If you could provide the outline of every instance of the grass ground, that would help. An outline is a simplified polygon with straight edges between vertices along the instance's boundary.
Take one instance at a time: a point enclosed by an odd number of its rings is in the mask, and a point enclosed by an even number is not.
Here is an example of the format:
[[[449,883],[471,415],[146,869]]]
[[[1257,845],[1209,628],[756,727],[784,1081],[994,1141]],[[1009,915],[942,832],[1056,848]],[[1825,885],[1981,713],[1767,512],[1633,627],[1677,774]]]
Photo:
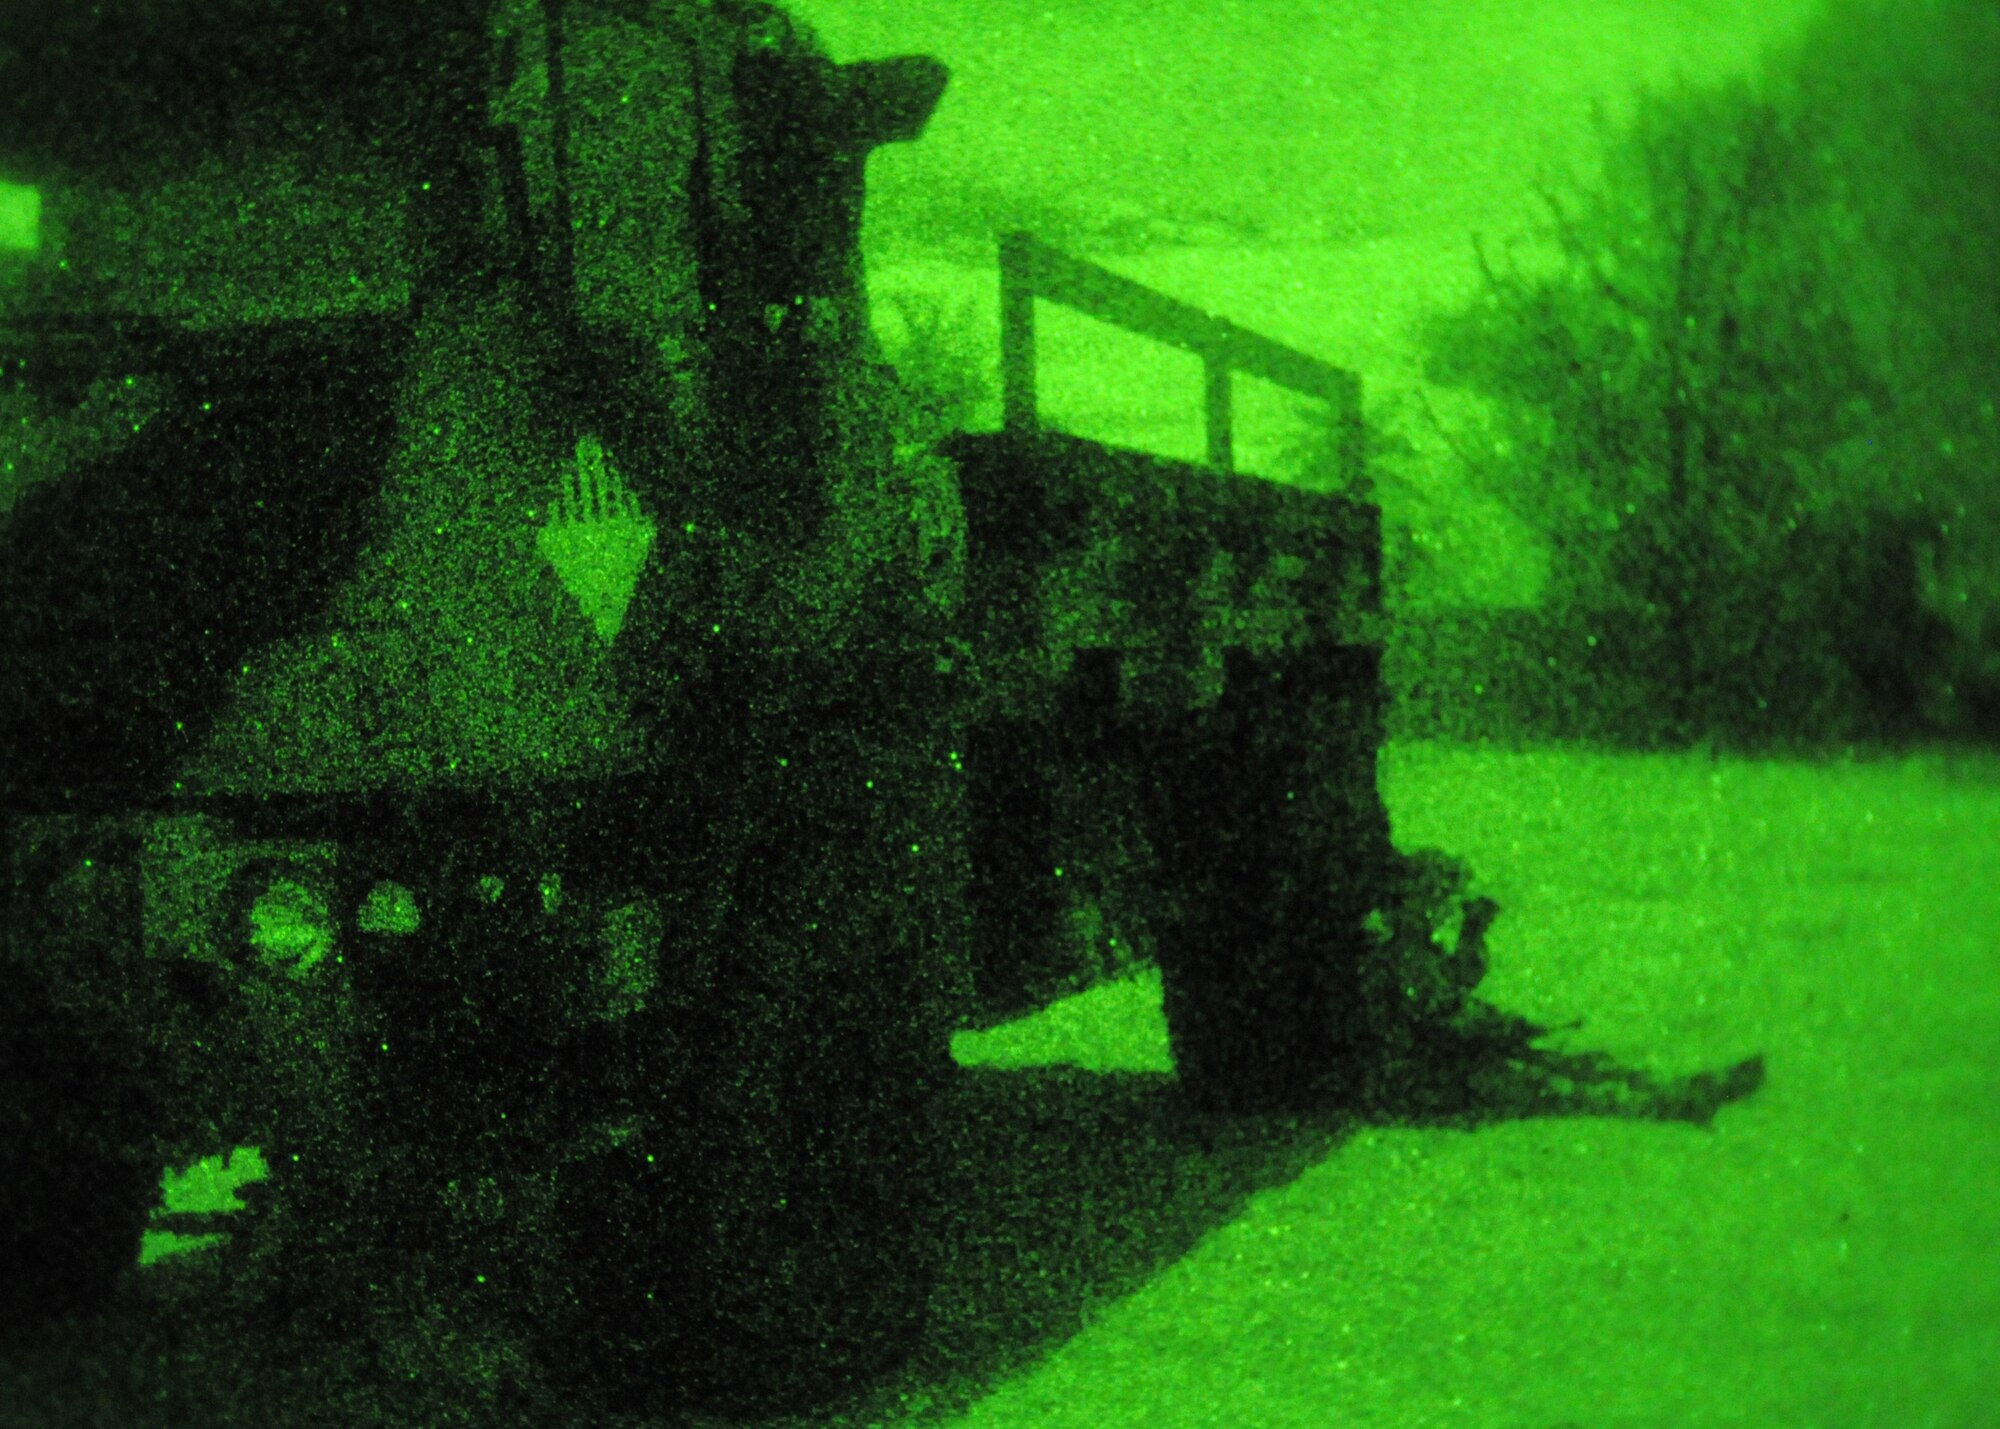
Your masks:
[[[1541,1021],[1587,1020],[1556,1042],[1671,1074],[1765,1054],[1768,1082],[1707,1128],[1571,1116],[1450,1126],[1318,1118],[1197,1119],[1175,1101],[1154,980],[1111,984],[1015,1025],[957,1043],[963,1075],[940,1113],[957,1152],[940,1227],[950,1265],[933,1303],[933,1324],[906,1373],[820,1423],[1010,1426],[1466,1426],[1470,1429],[1698,1429],[1709,1425],[1983,1429],[2000,1424],[2000,759],[1936,755],[1808,764],[1391,745],[1380,768],[1399,843],[1465,855],[1505,912],[1487,940],[1493,970],[1481,994]],[[381,1403],[303,1382],[252,1406],[199,1389],[193,1330],[163,1315],[121,1331],[151,1370],[150,1409],[116,1391],[96,1346],[74,1346],[37,1364],[33,1394],[0,1392],[0,1424],[215,1424],[226,1406],[258,1424],[387,1422]],[[439,1390],[408,1407],[403,1423],[508,1422],[446,1387],[476,1361],[506,1362],[469,1326],[427,1328],[422,1360]],[[614,1423],[576,1407],[538,1424]]]
[[[1941,755],[1822,765],[1391,746],[1380,766],[1400,845],[1441,845],[1467,857],[1506,911],[1489,939],[1493,968],[1483,994],[1540,1020],[1588,1019],[1563,1041],[1676,1072],[1764,1052],[1770,1079],[1752,1100],[1723,1110],[1712,1129],[1574,1118],[1493,1124],[1474,1130],[1355,1127],[1291,1182],[1266,1188],[1177,1262],[953,1422],[968,1426],[1479,1426],[1483,1429],[1692,1429],[1696,1426],[2000,1426],[2000,763]]]

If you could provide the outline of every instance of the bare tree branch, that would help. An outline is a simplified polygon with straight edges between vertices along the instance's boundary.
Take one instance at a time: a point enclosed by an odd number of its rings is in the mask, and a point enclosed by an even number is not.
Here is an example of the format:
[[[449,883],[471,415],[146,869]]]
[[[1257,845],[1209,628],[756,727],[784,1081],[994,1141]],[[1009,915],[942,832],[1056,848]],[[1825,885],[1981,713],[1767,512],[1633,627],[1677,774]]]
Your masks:
[[[1604,273],[1600,264],[1556,194],[1543,181],[1537,180],[1531,184],[1532,189],[1549,209],[1559,237],[1565,248],[1584,263],[1601,294],[1632,317],[1645,318],[1651,316],[1643,305],[1626,293]]]

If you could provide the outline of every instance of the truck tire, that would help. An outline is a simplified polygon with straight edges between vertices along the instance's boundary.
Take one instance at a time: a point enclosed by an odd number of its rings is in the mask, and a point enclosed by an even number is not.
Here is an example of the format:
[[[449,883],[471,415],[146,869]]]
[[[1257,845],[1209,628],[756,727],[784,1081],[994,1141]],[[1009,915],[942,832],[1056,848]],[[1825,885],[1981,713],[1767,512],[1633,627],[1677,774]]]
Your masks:
[[[663,797],[661,807],[705,807],[703,852],[659,857],[680,886],[659,891],[663,903],[687,909],[676,959],[703,967],[695,997],[671,1014],[671,1037],[693,1050],[694,1067],[655,1089],[628,1141],[566,1169],[558,1198],[575,1369],[605,1392],[615,1413],[693,1406],[735,1414],[775,1413],[826,1402],[895,1367],[921,1334],[936,1268],[928,1232],[939,1163],[932,1139],[932,1100],[949,1073],[948,968],[962,965],[963,812],[943,743],[876,725],[865,707],[834,704],[786,713],[739,711],[741,740],[707,764],[696,801]]]
[[[102,1310],[140,1254],[143,1233],[160,1193],[162,1168],[150,1148],[157,1110],[129,1047],[60,1006],[30,975],[9,989],[0,1021],[0,1329],[11,1339],[38,1331],[56,1321]]]

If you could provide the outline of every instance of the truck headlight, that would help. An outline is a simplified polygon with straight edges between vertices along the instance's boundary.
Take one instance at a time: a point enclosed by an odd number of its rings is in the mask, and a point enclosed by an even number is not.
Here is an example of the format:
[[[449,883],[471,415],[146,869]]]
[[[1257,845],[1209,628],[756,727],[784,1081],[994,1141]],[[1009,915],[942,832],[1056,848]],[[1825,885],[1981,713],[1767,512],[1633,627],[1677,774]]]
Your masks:
[[[307,878],[289,873],[279,866],[249,884],[253,891],[245,915],[245,940],[261,966],[299,980],[307,976],[335,950],[336,925],[327,896]]]
[[[659,907],[650,900],[644,899],[615,908],[604,916],[598,941],[598,980],[599,1016],[610,1018],[625,1016],[642,1008],[659,983],[659,958],[664,929]]]
[[[422,922],[414,893],[406,886],[390,880],[383,880],[373,886],[357,912],[356,925],[360,931],[405,937],[416,932]]]

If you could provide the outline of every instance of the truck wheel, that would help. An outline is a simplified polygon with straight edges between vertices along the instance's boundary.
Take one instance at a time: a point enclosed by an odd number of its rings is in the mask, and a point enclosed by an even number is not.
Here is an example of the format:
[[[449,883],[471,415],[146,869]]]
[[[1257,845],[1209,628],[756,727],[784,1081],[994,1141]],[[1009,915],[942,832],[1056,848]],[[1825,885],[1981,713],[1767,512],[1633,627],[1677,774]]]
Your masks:
[[[162,1169],[150,1145],[157,1109],[127,1050],[61,1008],[31,976],[9,990],[0,1022],[0,1327],[10,1338],[34,1332],[58,1320],[103,1309],[140,1252],[143,1233],[160,1192]]]
[[[937,1175],[931,1146],[930,1077],[911,1063],[852,1057],[837,1078],[793,1054],[747,1013],[736,1035],[710,1022],[713,1075],[671,1091],[672,1101],[619,1145],[568,1164],[558,1176],[557,1222],[563,1228],[555,1319],[563,1326],[550,1361],[577,1391],[598,1397],[609,1413],[652,1413],[689,1408],[751,1415],[801,1410],[837,1397],[896,1367],[922,1332],[936,1269],[927,1232]]]
[[[1390,829],[1374,780],[1380,737],[1378,653],[1368,647],[1311,647],[1287,657],[1258,657],[1234,647],[1225,653],[1225,686],[1216,706],[1158,738],[1150,820],[1166,886],[1178,893],[1179,913],[1158,935],[1164,1009],[1182,1093],[1193,1106],[1215,1112],[1297,1111],[1351,1093],[1363,1050],[1359,972],[1367,951],[1364,918],[1383,890]]]
[[[680,1005],[641,1015],[671,1017],[673,1041],[692,1050],[692,1066],[658,1088],[628,1142],[573,1169],[558,1217],[570,1238],[571,1310],[620,1397],[739,1413],[770,1413],[827,1402],[894,1367],[923,1329],[934,1275],[929,1201],[939,1182],[931,1103],[950,1071],[947,964],[962,964],[963,826],[943,743],[934,753],[810,714],[754,728],[736,777],[719,794],[705,852],[682,861],[662,904],[687,909],[681,961],[708,969]]]
[[[835,1071],[795,1061],[788,1069],[789,1106],[773,1101],[735,1126],[746,1132],[754,1118],[762,1126],[714,1154],[705,1194],[720,1233],[709,1245],[707,1333],[690,1351],[683,1369],[700,1402],[732,1412],[766,1414],[798,1410],[839,1397],[898,1367],[925,1328],[936,1270],[929,1224],[939,1171],[930,1138],[928,1079],[914,1066],[856,1056]]]

